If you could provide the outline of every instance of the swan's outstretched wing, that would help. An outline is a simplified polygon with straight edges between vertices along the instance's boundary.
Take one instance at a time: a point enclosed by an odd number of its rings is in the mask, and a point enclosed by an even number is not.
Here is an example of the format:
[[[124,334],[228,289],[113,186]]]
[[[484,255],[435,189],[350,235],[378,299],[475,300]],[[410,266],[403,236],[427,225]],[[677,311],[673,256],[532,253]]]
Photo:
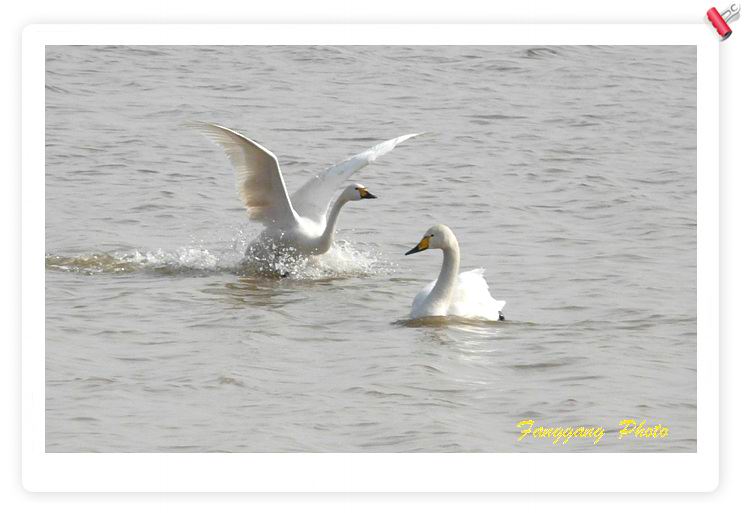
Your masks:
[[[275,225],[286,225],[297,218],[290,201],[276,156],[259,144],[230,129],[215,124],[200,122],[190,122],[186,124],[199,131],[223,149],[235,169],[237,192],[247,208],[250,218],[259,221],[268,226]]]
[[[459,273],[457,285],[452,297],[452,302],[449,309],[449,314],[467,318],[487,319],[497,321],[499,317],[499,313],[505,306],[506,302],[494,299],[490,293],[488,284],[484,277],[484,268]]]
[[[334,192],[356,171],[375,161],[380,156],[389,152],[399,144],[408,139],[423,134],[408,134],[378,144],[361,153],[354,156],[343,162],[339,163],[316,175],[303,184],[291,197],[295,209],[298,215],[309,218],[317,222],[324,223],[328,207],[333,198]]]

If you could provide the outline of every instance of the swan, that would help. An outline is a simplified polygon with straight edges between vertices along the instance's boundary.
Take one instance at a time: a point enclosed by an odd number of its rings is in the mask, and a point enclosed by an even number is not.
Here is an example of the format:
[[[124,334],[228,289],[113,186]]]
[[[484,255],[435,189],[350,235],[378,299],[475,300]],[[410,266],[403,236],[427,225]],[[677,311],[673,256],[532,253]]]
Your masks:
[[[265,227],[256,240],[246,250],[247,256],[259,247],[274,251],[280,248],[303,255],[319,255],[328,251],[333,243],[335,226],[342,207],[348,202],[377,198],[363,185],[358,183],[347,186],[333,203],[332,195],[353,173],[371,163],[404,141],[421,134],[407,134],[378,144],[310,178],[293,195],[289,196],[276,156],[258,143],[233,130],[216,124],[192,121],[187,123],[223,149],[235,169],[237,191],[248,211],[250,218],[262,223]]]
[[[506,302],[495,300],[490,294],[488,285],[483,275],[485,269],[476,269],[459,274],[460,258],[460,251],[458,242],[452,230],[446,225],[438,224],[427,230],[419,243],[404,255],[408,255],[430,249],[441,249],[443,253],[442,267],[437,279],[426,286],[415,296],[412,304],[410,318],[415,319],[424,317],[445,316],[456,316],[466,318],[496,321],[505,319],[502,312]]]

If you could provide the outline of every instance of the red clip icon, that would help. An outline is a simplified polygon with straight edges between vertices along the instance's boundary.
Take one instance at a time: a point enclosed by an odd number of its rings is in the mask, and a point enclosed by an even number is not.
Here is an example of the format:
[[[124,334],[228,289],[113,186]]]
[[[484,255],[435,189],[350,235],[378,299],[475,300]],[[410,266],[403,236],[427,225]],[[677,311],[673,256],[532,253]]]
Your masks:
[[[706,16],[718,33],[722,41],[726,39],[731,35],[732,31],[728,24],[729,21],[738,19],[740,11],[740,5],[735,3],[730,5],[729,8],[719,13],[719,12],[715,7],[708,10]]]

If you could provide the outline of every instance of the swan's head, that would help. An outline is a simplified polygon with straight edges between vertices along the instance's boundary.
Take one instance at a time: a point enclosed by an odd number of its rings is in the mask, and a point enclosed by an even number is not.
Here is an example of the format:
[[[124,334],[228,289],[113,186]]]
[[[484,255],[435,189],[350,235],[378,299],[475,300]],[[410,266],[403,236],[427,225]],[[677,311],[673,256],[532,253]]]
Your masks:
[[[346,188],[343,192],[343,197],[348,201],[356,201],[364,199],[376,199],[377,197],[369,192],[367,188],[363,185],[359,184],[352,184]]]
[[[432,227],[427,230],[419,243],[404,255],[408,255],[430,249],[445,249],[452,246],[455,239],[454,235],[450,228],[445,225],[440,224]]]

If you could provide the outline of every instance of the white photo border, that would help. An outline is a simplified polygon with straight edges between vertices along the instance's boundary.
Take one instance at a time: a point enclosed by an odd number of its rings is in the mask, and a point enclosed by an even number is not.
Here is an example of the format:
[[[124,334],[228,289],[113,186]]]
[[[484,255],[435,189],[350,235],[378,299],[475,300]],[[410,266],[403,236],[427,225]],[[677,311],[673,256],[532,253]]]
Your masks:
[[[265,24],[261,25],[30,25],[23,30],[22,59],[22,482],[28,491],[90,491],[329,492],[646,491],[712,491],[718,486],[719,416],[718,361],[719,357],[718,76],[718,40],[707,24],[583,25],[406,24],[378,25]],[[697,451],[693,453],[615,453],[593,454],[541,453],[372,454],[364,453],[256,453],[210,454],[136,453],[131,454],[45,453],[45,45],[105,45],[591,45],[697,45]]]

